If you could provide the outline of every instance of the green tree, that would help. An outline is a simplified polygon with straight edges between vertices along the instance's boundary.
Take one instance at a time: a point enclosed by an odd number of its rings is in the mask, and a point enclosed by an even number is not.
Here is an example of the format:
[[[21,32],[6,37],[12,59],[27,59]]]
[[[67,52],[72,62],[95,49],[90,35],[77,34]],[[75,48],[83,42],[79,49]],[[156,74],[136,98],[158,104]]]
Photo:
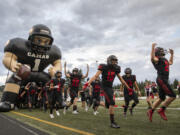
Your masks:
[[[178,84],[178,80],[176,78],[173,82],[173,88],[176,89],[177,89]]]

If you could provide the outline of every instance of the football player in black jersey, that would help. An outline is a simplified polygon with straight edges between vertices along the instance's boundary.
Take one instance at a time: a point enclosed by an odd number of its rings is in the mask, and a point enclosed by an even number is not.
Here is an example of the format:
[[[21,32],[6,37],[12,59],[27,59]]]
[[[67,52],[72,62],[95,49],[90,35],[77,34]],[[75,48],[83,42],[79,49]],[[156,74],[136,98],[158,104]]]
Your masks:
[[[158,97],[158,93],[157,86],[155,82],[152,82],[151,87],[153,91],[153,94],[157,97]]]
[[[41,101],[41,107],[43,107],[43,111],[46,112],[47,111],[48,101],[48,94],[50,83],[50,81],[48,81],[41,89],[40,93],[38,95],[38,99],[42,100]]]
[[[78,68],[74,68],[72,71],[72,73],[67,73],[66,70],[66,63],[65,61],[64,68],[65,76],[68,78],[70,78],[70,94],[71,100],[69,104],[67,106],[67,110],[73,103],[73,112],[71,113],[76,114],[78,114],[77,108],[78,94],[79,86],[82,78],[83,79],[85,78],[88,77],[89,70],[89,66],[87,63],[87,71],[86,75],[84,75],[80,74]]]
[[[35,82],[29,82],[31,83],[27,83],[30,85],[26,85],[25,90],[26,88],[27,94],[27,99],[29,110],[30,112],[34,106],[35,108],[36,98],[35,100],[36,96],[35,95],[38,89],[38,88]]]
[[[114,55],[110,55],[107,59],[107,64],[101,64],[99,65],[98,70],[94,76],[84,85],[83,89],[84,89],[92,83],[95,79],[99,77],[100,74],[102,74],[102,89],[104,90],[105,100],[105,104],[108,109],[109,107],[109,112],[111,124],[112,129],[113,128],[120,128],[120,127],[116,122],[115,124],[114,117],[114,109],[115,101],[113,99],[113,94],[114,92],[112,88],[113,82],[116,75],[121,82],[123,84],[129,89],[130,89],[129,87],[121,76],[120,74],[121,68],[120,70],[120,66],[116,65],[118,64],[118,60],[116,56]]]
[[[92,95],[92,101],[91,105],[93,102],[93,107],[94,113],[93,111],[94,115],[97,115],[98,111],[97,113],[98,106],[100,105],[100,97],[101,83],[99,76],[98,78],[94,79],[96,80],[92,82],[90,86],[90,90],[91,94],[89,95]]]
[[[54,118],[53,113],[53,108],[55,104],[56,106],[56,112],[57,116],[60,116],[60,114],[58,110],[61,106],[62,109],[64,106],[63,95],[62,97],[64,90],[65,79],[61,78],[62,76],[62,75],[61,71],[57,71],[55,74],[55,78],[52,79],[50,85],[51,90],[49,98],[50,110],[50,117],[53,118]]]
[[[169,51],[171,55],[169,61],[165,58],[166,52],[163,48],[157,47],[156,48],[154,47],[158,44],[154,43],[152,44],[151,59],[152,63],[157,71],[157,81],[156,79],[159,89],[159,96],[157,100],[153,103],[152,108],[153,109],[148,110],[147,114],[149,118],[149,119],[152,123],[152,116],[156,108],[163,102],[162,106],[158,111],[158,112],[162,119],[167,120],[167,118],[165,114],[165,110],[171,102],[175,100],[176,96],[176,95],[172,89],[169,83],[168,84],[169,76],[169,65],[172,65],[173,63],[173,59],[174,51],[171,49],[169,49]],[[167,94],[168,98],[166,100],[166,96]]]
[[[178,87],[178,93],[180,99],[180,82],[179,80]]]
[[[130,109],[130,114],[133,115],[133,109],[139,102],[138,97],[135,91],[134,90],[132,91],[128,91],[128,89],[122,85],[121,84],[120,91],[124,93],[125,106],[124,107],[124,116],[126,116],[126,113],[129,106],[129,102],[132,100],[134,100],[134,102],[130,108],[129,111]],[[132,75],[132,71],[131,68],[126,68],[124,71],[125,75],[122,76],[122,77],[128,85],[130,88],[134,89],[134,85],[140,97],[141,95],[141,94],[139,90],[139,88],[136,81],[136,76],[134,75]]]
[[[60,50],[57,46],[53,45],[53,38],[51,32],[51,30],[46,26],[42,24],[38,24],[33,26],[29,33],[29,37],[28,40],[21,38],[15,38],[8,41],[4,49],[4,52],[3,63],[5,67],[14,73],[7,81],[5,85],[5,86],[1,100],[0,107],[0,112],[3,111],[9,111],[15,107],[13,107],[14,105],[20,88],[20,84],[24,85],[28,82],[37,82],[42,81],[44,85],[54,74],[57,70],[61,70],[61,54]],[[23,64],[29,65],[31,69],[31,72],[29,76],[24,80],[16,75],[20,68]],[[53,66],[48,69],[49,73],[44,72],[44,69],[50,65],[52,65]]]

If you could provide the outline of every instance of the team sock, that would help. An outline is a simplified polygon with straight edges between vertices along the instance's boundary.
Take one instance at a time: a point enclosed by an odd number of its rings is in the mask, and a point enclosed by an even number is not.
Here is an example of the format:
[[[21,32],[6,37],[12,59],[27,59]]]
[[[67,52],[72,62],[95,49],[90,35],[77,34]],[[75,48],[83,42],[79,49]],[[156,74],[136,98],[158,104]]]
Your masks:
[[[114,114],[110,114],[110,119],[111,123],[114,123]]]

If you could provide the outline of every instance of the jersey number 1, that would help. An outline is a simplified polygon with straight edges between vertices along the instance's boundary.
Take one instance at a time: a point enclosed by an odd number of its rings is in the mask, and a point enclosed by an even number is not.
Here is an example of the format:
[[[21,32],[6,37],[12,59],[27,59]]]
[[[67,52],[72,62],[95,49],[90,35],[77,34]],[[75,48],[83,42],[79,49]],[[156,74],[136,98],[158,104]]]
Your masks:
[[[35,62],[33,63],[35,63],[33,68],[32,71],[38,71],[39,69],[39,67],[41,59],[35,59]]]

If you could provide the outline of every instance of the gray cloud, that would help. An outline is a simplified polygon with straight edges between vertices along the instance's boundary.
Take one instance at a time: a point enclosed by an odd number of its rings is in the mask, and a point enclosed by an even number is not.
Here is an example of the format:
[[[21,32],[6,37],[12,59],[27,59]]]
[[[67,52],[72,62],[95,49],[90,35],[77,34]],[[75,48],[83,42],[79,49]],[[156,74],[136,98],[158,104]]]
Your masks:
[[[1,19],[0,26],[1,31],[0,36],[0,56],[2,59],[4,45],[8,39],[18,37],[27,38],[29,29],[35,24],[39,23],[43,23],[49,26],[52,30],[55,42],[62,51],[64,61],[64,54],[70,55],[71,50],[75,49],[79,55],[74,56],[78,62],[84,64],[94,58],[92,55],[96,56],[98,61],[102,62],[102,58],[106,62],[106,57],[110,54],[116,53],[121,61],[119,63],[123,69],[128,66],[133,68],[135,74],[137,74],[139,80],[143,80],[147,77],[153,79],[155,78],[156,73],[151,63],[147,63],[150,52],[152,42],[157,42],[159,46],[162,46],[166,48],[175,48],[175,62],[172,67],[171,76],[172,78],[180,76],[178,66],[180,62],[179,48],[180,41],[179,37],[180,33],[180,9],[179,7],[180,1],[178,0],[171,1],[167,0],[153,0],[149,1],[139,0],[125,0],[127,1],[119,0],[76,0],[56,0],[52,1],[46,0],[41,0],[37,1],[33,0],[24,2],[23,0],[8,0],[4,1],[0,1],[0,15]],[[97,53],[92,53],[84,58],[84,52],[79,51],[75,48],[86,48],[87,50],[93,47],[99,47],[102,46],[103,51],[101,50],[97,51]],[[90,70],[90,75],[91,77],[96,70],[96,64],[91,61]],[[0,68],[1,70],[0,75],[3,75],[7,73],[7,69],[1,63]],[[74,63],[68,60],[68,67],[72,68]],[[126,59],[121,59],[126,52],[130,54],[126,56]],[[134,60],[128,57],[134,57]],[[143,57],[141,58],[135,58],[137,57]]]

